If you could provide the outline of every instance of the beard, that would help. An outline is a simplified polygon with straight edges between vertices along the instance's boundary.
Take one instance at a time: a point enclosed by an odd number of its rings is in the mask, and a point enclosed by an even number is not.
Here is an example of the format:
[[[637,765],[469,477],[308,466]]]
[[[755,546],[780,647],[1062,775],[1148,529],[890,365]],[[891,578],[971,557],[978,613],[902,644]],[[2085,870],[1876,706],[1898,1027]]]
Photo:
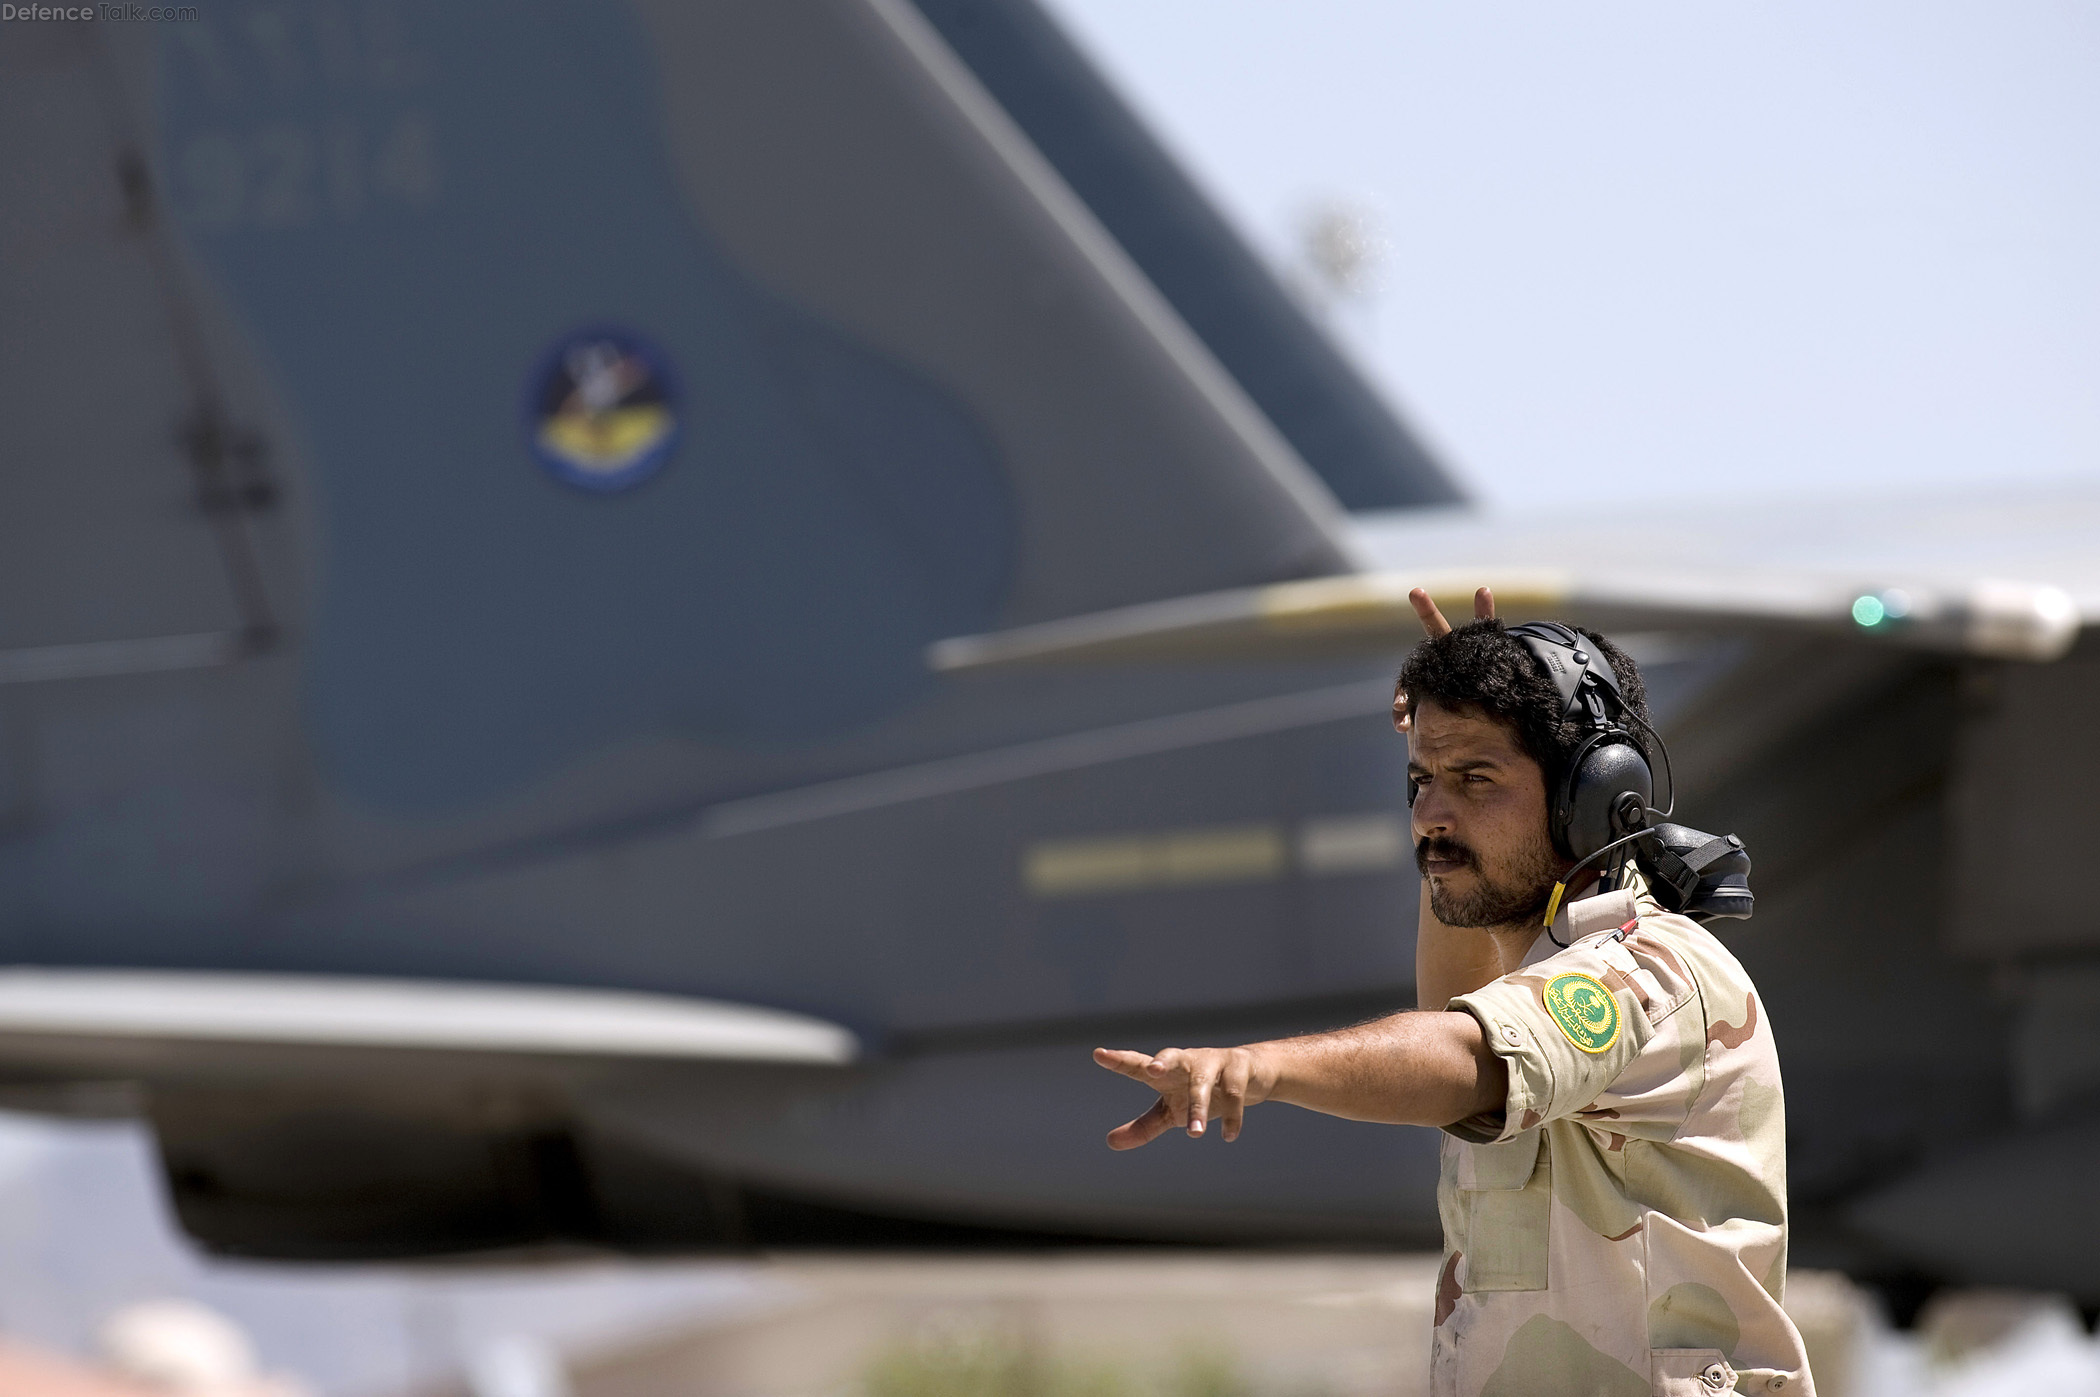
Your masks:
[[[1448,837],[1434,836],[1419,840],[1415,849],[1418,868],[1429,882],[1431,911],[1437,920],[1450,927],[1484,928],[1539,921],[1560,869],[1549,844],[1541,839],[1528,845],[1503,867],[1490,872],[1471,848]],[[1473,887],[1463,894],[1449,887],[1445,879],[1428,879],[1426,864],[1431,858],[1462,862],[1474,875]]]

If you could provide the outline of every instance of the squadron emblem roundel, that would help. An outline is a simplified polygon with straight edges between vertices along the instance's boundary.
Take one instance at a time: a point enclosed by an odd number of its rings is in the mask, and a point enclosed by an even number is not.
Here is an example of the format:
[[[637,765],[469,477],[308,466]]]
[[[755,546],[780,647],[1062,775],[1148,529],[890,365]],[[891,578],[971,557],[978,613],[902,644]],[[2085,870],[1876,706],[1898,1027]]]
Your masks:
[[[1549,980],[1541,993],[1544,1007],[1568,1040],[1584,1053],[1601,1054],[1615,1044],[1621,1031],[1621,1010],[1616,996],[1594,977],[1579,973],[1564,973]]]
[[[552,474],[569,485],[595,493],[614,493],[638,484],[661,468],[677,440],[679,425],[677,394],[663,354],[639,336],[622,330],[600,329],[567,336],[545,356],[528,389],[528,434],[533,451]]]

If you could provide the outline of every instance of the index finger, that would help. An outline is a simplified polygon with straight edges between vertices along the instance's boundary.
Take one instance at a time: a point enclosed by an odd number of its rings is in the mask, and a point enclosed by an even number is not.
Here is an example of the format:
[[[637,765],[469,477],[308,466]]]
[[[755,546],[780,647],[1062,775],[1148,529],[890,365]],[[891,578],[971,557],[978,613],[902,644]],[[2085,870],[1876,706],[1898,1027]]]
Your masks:
[[[1427,635],[1433,639],[1449,633],[1453,629],[1434,600],[1425,589],[1417,587],[1410,591],[1409,600]],[[1489,587],[1483,586],[1476,590],[1473,599],[1473,616],[1476,621],[1495,617],[1493,594]]]
[[[1424,588],[1416,587],[1409,592],[1409,601],[1428,636],[1434,639],[1450,633],[1452,628],[1436,604]]]
[[[1116,1050],[1096,1047],[1092,1055],[1097,1064],[1120,1074],[1150,1084],[1151,1080],[1145,1070],[1154,1060],[1151,1055],[1130,1050]]]

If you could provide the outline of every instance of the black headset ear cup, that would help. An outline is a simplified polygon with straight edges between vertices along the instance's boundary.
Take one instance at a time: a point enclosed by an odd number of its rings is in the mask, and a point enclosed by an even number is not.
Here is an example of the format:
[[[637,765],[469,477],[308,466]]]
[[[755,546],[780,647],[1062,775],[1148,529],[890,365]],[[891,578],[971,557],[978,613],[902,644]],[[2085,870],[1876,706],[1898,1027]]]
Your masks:
[[[1571,771],[1561,785],[1561,798],[1554,812],[1553,831],[1557,848],[1565,856],[1579,860],[1591,857],[1614,839],[1630,832],[1623,819],[1626,794],[1636,797],[1643,812],[1653,803],[1653,777],[1644,752],[1622,733],[1602,734],[1578,751]]]

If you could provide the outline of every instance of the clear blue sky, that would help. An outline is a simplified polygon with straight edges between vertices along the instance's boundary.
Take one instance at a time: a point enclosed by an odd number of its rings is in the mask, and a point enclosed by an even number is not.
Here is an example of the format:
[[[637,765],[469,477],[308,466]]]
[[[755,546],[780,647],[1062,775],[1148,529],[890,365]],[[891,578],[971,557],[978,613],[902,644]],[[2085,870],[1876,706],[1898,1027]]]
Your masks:
[[[1604,477],[1638,496],[1819,494],[2100,478],[2100,5],[1922,0],[1425,4],[1383,0],[1045,0],[1245,233],[1278,263],[1294,258],[1303,209],[1339,197],[1374,209],[1390,243],[1382,291],[1339,324],[1366,367],[1473,489],[1494,503],[1569,502]]]

